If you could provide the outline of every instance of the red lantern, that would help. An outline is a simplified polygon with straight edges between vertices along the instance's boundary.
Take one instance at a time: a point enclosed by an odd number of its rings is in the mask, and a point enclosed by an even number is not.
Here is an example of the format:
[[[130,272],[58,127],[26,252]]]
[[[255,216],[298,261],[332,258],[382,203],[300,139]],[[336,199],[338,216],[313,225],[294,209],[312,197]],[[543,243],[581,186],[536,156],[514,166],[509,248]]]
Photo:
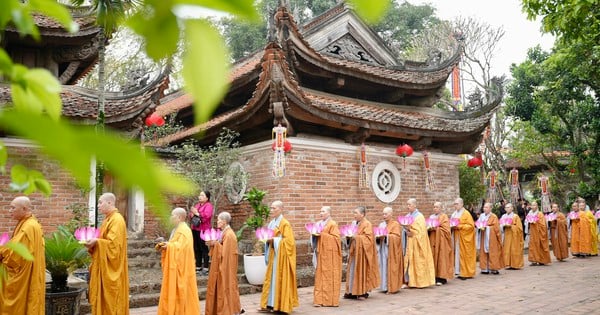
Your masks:
[[[146,118],[145,122],[146,126],[150,127],[152,126],[156,126],[160,127],[164,125],[165,123],[165,119],[156,113],[152,113],[151,115]]]
[[[285,140],[284,143],[283,147],[284,149],[284,153],[289,153],[292,149],[292,144],[287,140]],[[275,140],[272,145],[272,150],[274,151],[276,149],[276,145]]]
[[[482,165],[483,163],[482,159],[481,158],[476,156],[477,157],[472,158],[468,160],[467,165],[469,167],[478,167]]]
[[[396,154],[403,157],[404,158],[408,157],[412,155],[414,151],[412,147],[406,144],[404,144],[402,145],[397,147],[396,152]]]

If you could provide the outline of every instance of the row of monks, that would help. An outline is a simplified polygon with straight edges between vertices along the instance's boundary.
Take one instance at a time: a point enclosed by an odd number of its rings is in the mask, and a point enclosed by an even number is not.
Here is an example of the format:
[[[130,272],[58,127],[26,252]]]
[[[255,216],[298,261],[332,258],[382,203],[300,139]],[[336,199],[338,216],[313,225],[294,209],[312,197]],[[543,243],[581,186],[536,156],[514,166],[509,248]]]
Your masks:
[[[506,213],[499,219],[492,211],[492,204],[487,202],[477,220],[464,208],[462,198],[457,198],[454,203],[454,211],[450,217],[443,212],[441,203],[435,202],[432,218],[437,219],[439,226],[427,226],[424,215],[417,210],[417,202],[414,198],[407,201],[408,214],[415,220],[409,225],[402,225],[396,220],[390,207],[383,209],[383,222],[378,226],[387,228],[387,235],[376,237],[373,231],[373,225],[365,216],[365,207],[357,207],[353,212],[358,231],[355,235],[342,239],[337,223],[330,218],[330,207],[323,207],[321,211],[322,223],[325,227],[319,235],[313,235],[315,273],[314,306],[338,306],[341,288],[342,246],[348,246],[347,280],[343,297],[349,299],[367,299],[371,290],[377,290],[389,294],[397,293],[400,289],[425,287],[444,284],[455,277],[462,280],[473,278],[476,273],[476,257],[478,251],[481,274],[498,274],[501,269],[521,269],[524,265],[524,236],[528,236],[529,244],[528,260],[532,266],[550,264],[549,240],[551,242],[556,259],[562,261],[569,256],[568,242],[570,237],[571,252],[574,257],[587,257],[598,253],[596,220],[583,199],[578,199],[572,206],[573,216],[569,219],[561,212],[557,204],[551,204],[555,219],[548,221],[539,209],[537,202],[532,202],[528,217],[538,217],[522,223],[512,204],[505,205]]]

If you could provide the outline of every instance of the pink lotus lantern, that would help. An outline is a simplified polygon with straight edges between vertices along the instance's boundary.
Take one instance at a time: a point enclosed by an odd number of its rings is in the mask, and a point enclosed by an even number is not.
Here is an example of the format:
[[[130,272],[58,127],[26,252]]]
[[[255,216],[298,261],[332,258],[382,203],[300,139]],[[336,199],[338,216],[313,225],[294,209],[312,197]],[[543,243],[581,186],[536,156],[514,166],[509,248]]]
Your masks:
[[[268,228],[269,227],[261,227],[256,230],[256,236],[258,240],[264,243],[266,243],[266,242],[274,237],[274,232],[273,230]]]
[[[547,221],[552,221],[556,220],[557,216],[557,215],[553,213],[550,213],[545,215]]]
[[[434,229],[438,227],[439,227],[440,223],[438,218],[431,218],[431,217],[426,219],[426,223],[427,229]]]
[[[579,218],[579,216],[577,212],[573,211],[571,211],[570,213],[569,211],[568,218],[571,220],[578,220]]]
[[[507,226],[512,225],[512,217],[504,217],[499,220],[499,224],[504,227]]]
[[[408,215],[404,216],[400,216],[398,217],[398,221],[401,225],[405,226],[412,225],[413,221],[414,223],[414,219],[412,216]]]
[[[480,220],[479,220],[475,222],[475,226],[479,229],[483,229],[482,230],[486,228],[487,224],[487,219],[486,221]]]
[[[457,227],[460,223],[460,219],[456,218],[450,218],[449,220],[451,228],[452,227]]]
[[[358,230],[358,229],[357,225],[351,224],[343,226],[340,228],[340,232],[343,236],[348,237],[352,237],[357,234]]]
[[[9,233],[5,232],[0,235],[0,246],[4,246],[10,239]]]
[[[222,233],[219,229],[217,229],[211,228],[211,229],[203,231],[200,232],[200,238],[205,241],[215,241],[221,239]]]
[[[388,232],[386,227],[375,227],[374,226],[373,231],[376,237],[378,237],[387,236]]]
[[[309,223],[305,224],[305,227],[308,232],[313,235],[318,235],[322,232],[323,228],[323,225],[320,223]]]
[[[525,221],[528,223],[535,223],[539,221],[539,217],[538,216],[533,214],[529,214],[528,216],[527,214]]]
[[[599,210],[595,213],[595,217],[598,219],[600,219],[600,210]]]
[[[92,227],[82,227],[75,230],[74,235],[77,240],[82,244],[88,243],[91,240],[99,238],[100,234],[100,230],[96,228]]]

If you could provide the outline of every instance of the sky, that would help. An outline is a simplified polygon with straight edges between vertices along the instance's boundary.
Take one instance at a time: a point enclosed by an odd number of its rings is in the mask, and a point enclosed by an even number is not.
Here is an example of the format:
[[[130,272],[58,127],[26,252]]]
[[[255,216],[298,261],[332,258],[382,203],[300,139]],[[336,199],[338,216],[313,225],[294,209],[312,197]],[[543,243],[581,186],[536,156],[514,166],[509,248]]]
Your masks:
[[[497,27],[504,27],[505,34],[499,46],[497,54],[494,59],[494,64],[492,68],[493,75],[500,75],[504,74],[510,76],[510,65],[514,63],[519,64],[525,60],[527,51],[530,48],[540,44],[543,49],[548,50],[553,46],[554,38],[548,34],[542,34],[540,30],[541,24],[539,21],[529,21],[521,10],[521,0],[407,0],[412,4],[429,4],[437,9],[435,14],[439,17],[446,20],[451,20],[457,16],[470,17],[474,17],[491,25]]]

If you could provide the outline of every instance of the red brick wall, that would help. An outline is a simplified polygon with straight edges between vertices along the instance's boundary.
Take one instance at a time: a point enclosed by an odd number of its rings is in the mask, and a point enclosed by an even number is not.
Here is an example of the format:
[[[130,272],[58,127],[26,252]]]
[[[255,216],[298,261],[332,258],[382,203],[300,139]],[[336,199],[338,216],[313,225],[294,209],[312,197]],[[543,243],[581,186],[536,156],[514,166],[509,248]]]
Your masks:
[[[54,232],[58,225],[68,222],[72,217],[71,211],[65,208],[76,203],[87,205],[87,198],[78,187],[68,172],[60,168],[57,163],[40,154],[35,147],[22,141],[16,140],[3,139],[8,148],[9,155],[7,171],[5,174],[0,174],[0,232],[12,232],[17,222],[12,219],[8,212],[11,201],[16,197],[23,194],[11,192],[9,188],[10,180],[10,166],[16,164],[22,164],[31,169],[37,170],[43,173],[45,177],[50,183],[52,187],[52,193],[49,197],[45,197],[39,193],[35,193],[29,196],[33,204],[33,212],[40,222],[43,228],[45,233]]]

